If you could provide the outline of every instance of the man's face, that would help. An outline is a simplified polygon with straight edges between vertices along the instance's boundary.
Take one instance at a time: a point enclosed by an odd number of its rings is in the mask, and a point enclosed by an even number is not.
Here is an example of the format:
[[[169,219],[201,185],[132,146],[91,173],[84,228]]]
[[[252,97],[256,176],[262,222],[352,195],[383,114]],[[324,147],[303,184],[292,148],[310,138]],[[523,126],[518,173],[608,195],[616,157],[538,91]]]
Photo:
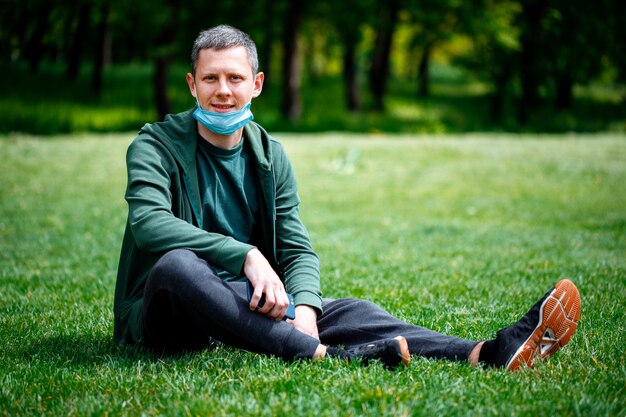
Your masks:
[[[191,73],[187,73],[187,80],[191,94],[197,99],[203,109],[214,112],[227,112],[241,109],[254,98],[260,95],[262,88],[264,77],[263,73],[253,74],[249,63],[246,49],[241,46],[222,50],[210,49],[204,49],[200,51],[195,74],[195,78]]]

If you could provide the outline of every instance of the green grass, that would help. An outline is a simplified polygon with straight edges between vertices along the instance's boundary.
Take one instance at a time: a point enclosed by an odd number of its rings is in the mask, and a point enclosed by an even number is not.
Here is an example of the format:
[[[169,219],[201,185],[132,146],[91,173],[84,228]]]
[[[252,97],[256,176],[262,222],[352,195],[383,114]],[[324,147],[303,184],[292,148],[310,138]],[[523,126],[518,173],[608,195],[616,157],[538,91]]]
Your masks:
[[[618,134],[543,136],[506,135],[418,136],[280,135],[295,167],[303,201],[301,211],[322,261],[323,286],[327,297],[360,296],[376,301],[401,318],[446,333],[473,339],[491,338],[496,330],[514,321],[559,278],[568,277],[578,284],[583,300],[580,328],[571,343],[552,359],[514,374],[504,371],[475,369],[465,364],[417,359],[406,369],[390,372],[378,364],[368,367],[331,361],[291,363],[225,348],[172,357],[153,356],[133,347],[117,347],[112,341],[112,307],[115,273],[126,211],[123,195],[125,184],[124,152],[134,134],[39,137],[12,135],[0,139],[0,415],[15,415],[320,416],[572,415],[589,416],[625,416],[626,346],[626,137]]]

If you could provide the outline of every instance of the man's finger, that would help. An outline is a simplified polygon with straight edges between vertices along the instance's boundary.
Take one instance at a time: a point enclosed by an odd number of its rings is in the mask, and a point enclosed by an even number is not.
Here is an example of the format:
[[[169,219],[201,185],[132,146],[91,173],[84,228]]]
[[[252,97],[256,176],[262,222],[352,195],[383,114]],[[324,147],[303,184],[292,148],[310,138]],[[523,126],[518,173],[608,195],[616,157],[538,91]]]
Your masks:
[[[264,295],[264,304],[257,309],[261,313],[266,314],[270,313],[273,309],[275,305],[275,297],[272,291],[266,291]]]
[[[260,286],[255,287],[255,288],[249,304],[249,308],[254,311],[263,306],[259,305],[263,303],[261,303],[263,296],[263,290],[261,286]]]
[[[282,319],[286,313],[289,301],[287,295],[282,288],[276,290],[275,294],[275,298],[276,302],[274,304],[273,308],[269,311],[267,315],[278,320]]]

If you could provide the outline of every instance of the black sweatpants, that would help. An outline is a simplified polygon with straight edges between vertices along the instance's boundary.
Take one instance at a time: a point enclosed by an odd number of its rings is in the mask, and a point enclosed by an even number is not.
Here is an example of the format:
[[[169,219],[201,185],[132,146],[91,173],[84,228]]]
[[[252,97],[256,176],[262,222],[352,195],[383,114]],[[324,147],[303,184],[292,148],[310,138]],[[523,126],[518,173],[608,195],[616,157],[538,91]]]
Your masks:
[[[325,299],[323,303],[323,313],[317,322],[320,341],[299,331],[286,321],[277,321],[248,308],[246,282],[223,282],[208,263],[189,250],[178,249],[167,253],[155,265],[146,283],[143,306],[143,343],[149,347],[167,351],[204,348],[219,342],[250,351],[278,356],[288,360],[299,358],[311,358],[320,342],[325,345],[349,347],[402,335],[406,338],[411,354],[431,358],[443,358],[453,360],[466,360],[476,342],[445,335],[420,327],[406,323],[394,317],[372,302],[350,298],[333,300]]]

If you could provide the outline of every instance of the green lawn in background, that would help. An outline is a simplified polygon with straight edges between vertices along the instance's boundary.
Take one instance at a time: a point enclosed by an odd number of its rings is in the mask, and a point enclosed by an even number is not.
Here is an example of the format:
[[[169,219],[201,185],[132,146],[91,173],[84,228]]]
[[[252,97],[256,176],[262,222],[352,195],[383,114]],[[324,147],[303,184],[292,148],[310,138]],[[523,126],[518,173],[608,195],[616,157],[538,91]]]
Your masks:
[[[355,296],[371,299],[401,318],[442,332],[476,340],[492,337],[496,330],[513,322],[560,278],[569,277],[579,286],[583,302],[578,334],[553,359],[517,373],[476,369],[461,363],[416,359],[406,368],[391,373],[378,364],[368,367],[334,361],[289,363],[224,347],[173,357],[154,356],[132,347],[121,348],[112,343],[112,308],[116,266],[126,213],[124,152],[134,134],[40,137],[13,135],[0,138],[0,415],[293,416],[372,416],[535,415],[625,416],[626,330],[626,137],[616,134],[535,136],[488,134],[432,137],[334,134],[312,135],[278,134],[295,167],[302,200],[301,213],[321,258],[324,295],[335,297]]]

